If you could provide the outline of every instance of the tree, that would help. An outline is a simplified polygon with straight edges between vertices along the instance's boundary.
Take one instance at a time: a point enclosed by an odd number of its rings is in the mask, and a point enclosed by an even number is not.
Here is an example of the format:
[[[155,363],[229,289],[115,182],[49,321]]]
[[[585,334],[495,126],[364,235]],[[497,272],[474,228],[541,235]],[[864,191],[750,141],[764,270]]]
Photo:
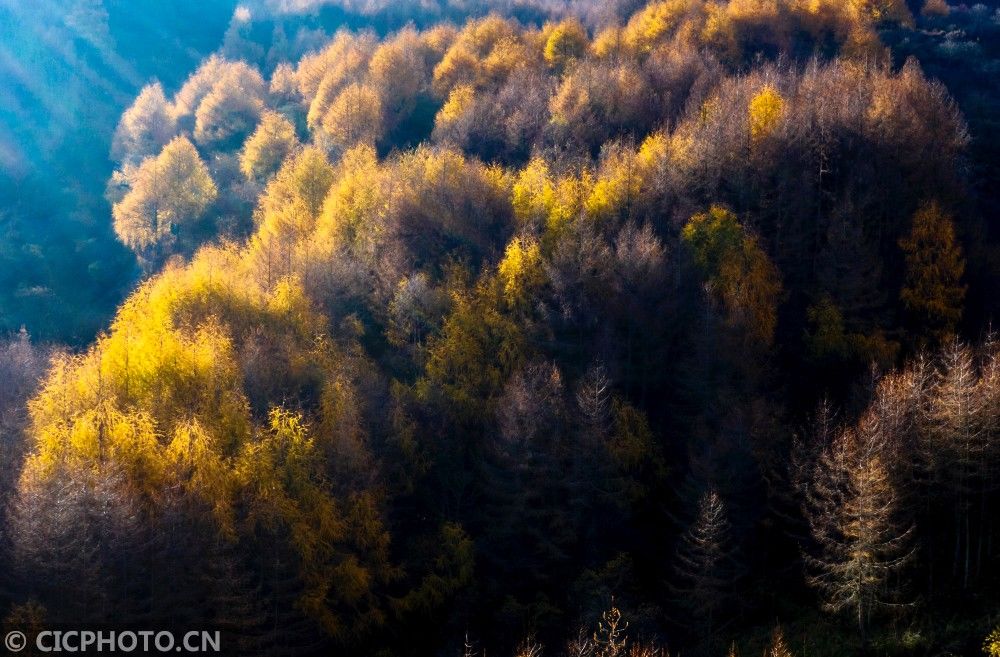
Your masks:
[[[898,498],[887,463],[893,461],[878,414],[868,411],[855,427],[842,431],[824,448],[814,463],[804,502],[804,512],[819,552],[805,556],[810,572],[808,582],[822,594],[824,608],[832,612],[852,610],[862,640],[867,641],[872,614],[878,609],[898,603],[899,590],[896,579],[913,554],[909,544],[913,527],[904,527],[899,518]]]
[[[777,322],[777,307],[782,288],[779,273],[759,244],[757,238],[744,229],[732,211],[713,205],[708,212],[694,215],[682,230],[682,238],[691,249],[696,264],[705,277],[710,296],[723,306],[728,321],[747,330],[749,336],[765,344],[770,344]]]
[[[611,412],[611,381],[604,366],[599,363],[594,363],[588,369],[579,384],[576,396],[578,408],[581,414],[582,424],[591,435],[591,439],[595,445],[600,444],[607,435],[610,428]]]
[[[1000,627],[997,627],[990,632],[984,640],[983,647],[983,652],[989,657],[1000,657]]]
[[[989,422],[984,421],[991,409],[987,405],[991,398],[979,384],[972,350],[964,343],[954,339],[942,349],[938,375],[930,390],[927,413],[929,425],[923,433],[925,455],[936,476],[951,494],[954,502],[955,537],[953,569],[954,576],[961,578],[963,588],[968,587],[973,573],[973,510],[977,496],[987,474],[987,465],[990,454]]]
[[[754,96],[750,102],[748,110],[751,142],[755,142],[768,136],[774,129],[782,114],[784,102],[780,94],[770,85],[766,85],[761,91]]]
[[[229,150],[239,145],[254,129],[263,111],[265,91],[263,79],[257,70],[242,62],[236,62],[224,67],[219,78],[215,79],[209,91],[202,99],[195,113],[194,139],[202,146]]]
[[[336,98],[324,115],[320,124],[323,137],[329,150],[340,153],[358,144],[374,145],[379,142],[383,134],[382,101],[377,92],[370,86],[355,83],[347,86]]]
[[[294,126],[283,115],[269,111],[264,113],[261,121],[256,130],[245,143],[240,159],[240,169],[249,180],[263,181],[275,174],[287,156],[295,150],[298,144]]]
[[[616,63],[582,62],[565,75],[549,102],[550,119],[549,130],[552,139],[562,145],[587,152],[594,152],[611,137],[619,135],[638,135],[646,133],[651,127],[650,99],[648,86],[638,66],[630,60],[626,59]]]
[[[921,333],[935,342],[943,342],[953,335],[961,316],[967,287],[960,282],[966,267],[961,248],[956,238],[953,220],[936,201],[921,206],[914,215],[910,233],[898,242],[905,255],[905,280],[900,296],[904,306],[913,316]]]
[[[431,63],[435,57],[428,45],[414,29],[408,27],[381,44],[374,52],[369,63],[369,78],[380,97],[387,131],[393,131],[406,123],[430,93]]]
[[[175,134],[174,118],[159,81],[145,86],[131,106],[123,113],[115,132],[112,143],[112,158],[127,165],[137,165],[146,158],[155,155]]]
[[[460,146],[464,146],[470,142],[469,138],[474,126],[478,104],[475,90],[471,85],[461,84],[453,88],[435,118],[433,133],[435,141],[450,143]]]
[[[603,612],[592,640],[594,657],[622,657],[626,656],[628,622],[624,620],[621,612],[612,600],[611,608]]]
[[[217,55],[212,55],[201,63],[197,70],[189,76],[175,96],[172,108],[174,117],[181,129],[190,131],[195,129],[195,114],[202,101],[212,90],[217,82],[225,77],[227,72],[234,64]]]
[[[205,212],[217,196],[217,189],[206,167],[191,142],[185,137],[177,137],[168,144],[158,156],[146,159],[130,178],[130,189],[123,199],[113,207],[114,228],[121,241],[140,254],[149,255],[155,249],[162,251],[169,247],[178,232],[190,228]]]
[[[779,624],[772,633],[770,644],[765,653],[765,657],[794,657],[785,640],[783,630]]]
[[[369,32],[356,34],[343,30],[338,32],[328,46],[319,52],[302,58],[296,72],[301,95],[308,108],[307,121],[310,128],[316,130],[321,124],[330,107],[346,87],[352,84],[359,84],[364,72],[368,66],[371,55],[376,46],[375,36]]]
[[[692,620],[703,628],[702,637],[712,637],[720,619],[719,614],[724,609],[731,594],[736,573],[730,526],[725,506],[715,490],[708,490],[700,499],[696,518],[682,536],[677,554],[675,593],[680,597],[681,604],[689,610]]]
[[[134,620],[141,605],[127,595],[130,584],[128,572],[140,573],[141,555],[145,547],[146,526],[137,492],[129,486],[123,472],[111,466],[94,472],[70,466],[62,468],[52,477],[40,477],[31,470],[25,470],[12,501],[9,523],[9,536],[14,571],[23,592],[45,603],[50,621],[106,623]],[[68,587],[72,587],[74,596],[64,595]]]
[[[681,0],[668,0],[646,4],[644,8],[633,15],[625,27],[621,38],[626,46],[635,53],[641,55],[648,54],[655,47],[658,42],[679,26],[687,8],[687,3]]]
[[[583,56],[586,52],[589,42],[586,30],[576,19],[568,19],[559,23],[552,28],[546,41],[543,54],[546,62],[550,67],[560,71],[566,68],[569,63]]]
[[[284,161],[278,172],[270,181],[259,201],[254,217],[261,228],[261,233],[286,237],[285,247],[295,247],[294,241],[286,239],[288,235],[303,237],[313,229],[335,175],[334,171],[323,152],[314,146],[308,146]]]

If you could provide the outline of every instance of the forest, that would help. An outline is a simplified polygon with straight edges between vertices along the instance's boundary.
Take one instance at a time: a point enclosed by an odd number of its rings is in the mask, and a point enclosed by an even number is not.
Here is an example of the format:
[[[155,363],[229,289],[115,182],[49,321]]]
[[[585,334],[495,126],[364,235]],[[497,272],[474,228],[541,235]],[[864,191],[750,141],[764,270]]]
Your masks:
[[[80,0],[0,2],[0,203],[0,623],[4,632],[67,628],[218,629],[224,654],[402,657],[669,657],[1000,656],[1000,332],[1000,5],[926,0],[271,0],[168,3]]]

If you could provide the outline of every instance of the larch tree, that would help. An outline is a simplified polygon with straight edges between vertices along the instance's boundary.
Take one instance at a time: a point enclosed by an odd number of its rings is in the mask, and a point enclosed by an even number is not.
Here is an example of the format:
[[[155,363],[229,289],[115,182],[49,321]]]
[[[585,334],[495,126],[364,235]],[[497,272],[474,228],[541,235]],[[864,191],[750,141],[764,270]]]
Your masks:
[[[752,98],[748,107],[748,117],[751,143],[755,143],[767,137],[776,127],[783,111],[784,102],[780,94],[770,85],[765,85],[763,89]]]
[[[341,152],[358,144],[376,145],[383,135],[383,115],[382,103],[377,91],[368,85],[358,84],[350,84],[334,100],[325,113],[320,124],[322,139],[326,142],[328,149],[334,152]]]
[[[589,44],[589,40],[586,30],[577,19],[568,19],[559,23],[552,28],[546,40],[543,53],[546,62],[552,69],[562,70],[573,61],[585,55]]]
[[[795,657],[789,648],[785,639],[783,630],[779,624],[772,632],[770,644],[765,652],[765,657]]]
[[[135,251],[145,256],[153,255],[155,250],[162,251],[169,247],[178,231],[190,226],[202,217],[217,195],[217,188],[198,152],[186,137],[177,137],[166,146],[158,156],[145,160],[131,176],[131,189],[113,208],[114,228],[121,241]]]
[[[912,530],[900,522],[898,498],[888,466],[893,457],[886,447],[886,439],[877,414],[868,411],[855,426],[840,432],[821,452],[815,462],[805,495],[804,510],[817,551],[805,556],[809,571],[808,582],[820,592],[825,609],[832,612],[851,611],[863,641],[867,641],[872,614],[880,608],[897,604],[900,592],[894,589],[898,575],[913,555],[910,545]]]
[[[682,239],[690,247],[695,263],[706,279],[706,287],[711,298],[721,304],[728,322],[745,329],[750,337],[764,344],[770,344],[777,324],[777,309],[782,289],[780,274],[754,235],[745,229],[732,211],[713,205],[707,212],[694,215],[682,230]]]
[[[210,90],[202,99],[195,112],[194,138],[200,146],[226,149],[236,146],[253,131],[264,109],[265,88],[263,79],[257,70],[242,62],[230,64],[222,69],[220,77],[214,80]]]
[[[721,620],[720,615],[732,595],[732,587],[737,574],[730,526],[725,505],[716,490],[709,490],[699,499],[697,516],[687,530],[682,534],[676,557],[674,593],[680,598],[681,605],[688,609],[693,620],[703,628],[705,637],[711,637]]]
[[[412,28],[406,28],[379,46],[372,55],[369,65],[369,77],[379,95],[387,130],[394,130],[407,121],[430,91],[431,65],[432,53],[416,31]]]
[[[966,287],[961,281],[965,270],[965,261],[955,233],[954,220],[936,201],[922,205],[914,215],[910,233],[899,242],[905,256],[905,281],[899,297],[916,321],[918,329],[925,337],[937,342],[943,341],[954,334],[962,313]]]
[[[113,159],[128,165],[137,165],[146,158],[154,155],[175,135],[175,121],[169,104],[158,81],[144,87],[134,102],[123,114],[114,134],[111,151]]]
[[[961,581],[963,588],[968,586],[972,575],[973,507],[984,480],[990,444],[987,420],[989,395],[985,395],[980,383],[972,349],[958,340],[952,340],[942,351],[937,379],[931,386],[927,413],[929,426],[923,434],[925,451],[937,478],[953,496],[955,527],[953,574]]]
[[[244,144],[240,159],[240,169],[248,180],[263,181],[276,173],[285,159],[298,145],[295,128],[289,120],[279,113],[269,111],[264,113],[261,121],[257,128]]]
[[[603,364],[597,362],[590,366],[579,383],[576,396],[581,422],[586,431],[591,435],[593,440],[599,443],[606,437],[610,428],[611,414],[612,382]]]

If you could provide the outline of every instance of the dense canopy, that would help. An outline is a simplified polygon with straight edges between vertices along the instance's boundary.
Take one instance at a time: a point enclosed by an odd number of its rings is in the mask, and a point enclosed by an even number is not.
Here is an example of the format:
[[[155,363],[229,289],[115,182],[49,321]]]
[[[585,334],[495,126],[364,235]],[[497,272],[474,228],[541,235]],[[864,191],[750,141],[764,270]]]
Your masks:
[[[996,470],[1000,462],[1000,349],[988,326],[996,264],[970,161],[970,127],[948,88],[892,40],[936,25],[948,5],[834,0],[668,0],[618,4],[610,16],[588,11],[489,13],[454,22],[422,19],[396,29],[343,29],[294,53],[277,27],[265,46],[237,14],[222,47],[173,90],[151,82],[122,115],[110,149],[117,168],[107,186],[114,232],[136,255],[146,275],[96,340],[78,353],[56,349],[46,370],[24,335],[0,353],[39,380],[0,403],[28,410],[11,423],[24,442],[0,484],[10,594],[0,595],[13,619],[220,627],[233,654],[485,654],[609,656],[754,654],[925,654],[979,647],[997,618]]]

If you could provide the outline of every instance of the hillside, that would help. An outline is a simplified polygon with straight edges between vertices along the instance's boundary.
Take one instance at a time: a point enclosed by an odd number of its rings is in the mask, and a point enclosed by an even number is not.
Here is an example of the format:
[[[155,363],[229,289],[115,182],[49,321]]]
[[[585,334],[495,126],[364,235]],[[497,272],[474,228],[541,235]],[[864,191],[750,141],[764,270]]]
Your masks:
[[[31,65],[0,69],[17,81],[0,117],[0,152],[14,185],[0,203],[7,230],[0,315],[9,331],[28,324],[0,350],[0,437],[3,557],[0,599],[9,627],[59,625],[219,628],[226,654],[493,655],[891,655],[1000,654],[998,507],[1000,496],[1000,346],[992,324],[998,302],[997,202],[1000,9],[882,0],[666,0],[655,2],[261,2],[189,14],[185,6],[85,3],[22,17],[0,42]],[[163,39],[156,56],[142,44],[149,33]],[[53,49],[70,29],[72,49]]]

